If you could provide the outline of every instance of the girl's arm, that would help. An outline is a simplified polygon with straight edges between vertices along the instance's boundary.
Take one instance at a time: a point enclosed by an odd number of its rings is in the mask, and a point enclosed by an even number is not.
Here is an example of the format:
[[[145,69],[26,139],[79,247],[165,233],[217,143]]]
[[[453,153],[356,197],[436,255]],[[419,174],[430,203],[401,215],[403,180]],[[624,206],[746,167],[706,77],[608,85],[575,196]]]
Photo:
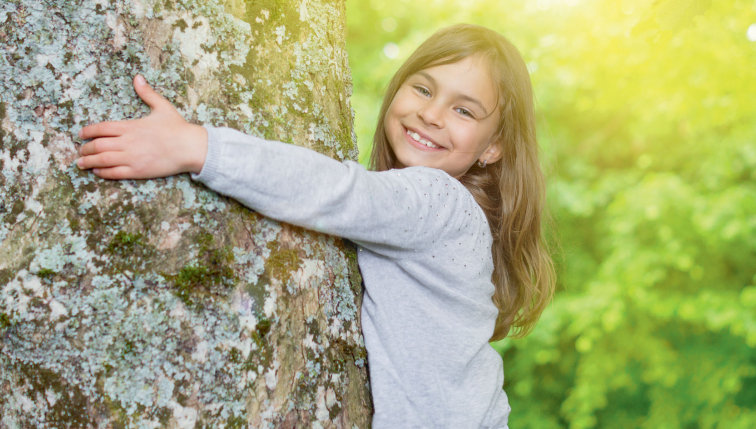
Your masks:
[[[231,197],[269,217],[321,232],[341,236],[373,248],[418,250],[431,245],[441,234],[462,233],[464,218],[481,215],[465,192],[460,192],[461,184],[440,170],[418,167],[380,172],[366,171],[360,164],[350,161],[342,163],[306,148],[258,138],[227,128],[199,127],[186,123],[171,104],[146,85],[136,83],[137,92],[154,110],[149,117],[133,121],[95,124],[84,128],[81,133],[82,138],[96,138],[82,147],[82,168],[98,167],[97,176],[113,179],[153,178],[185,172],[215,191]]]

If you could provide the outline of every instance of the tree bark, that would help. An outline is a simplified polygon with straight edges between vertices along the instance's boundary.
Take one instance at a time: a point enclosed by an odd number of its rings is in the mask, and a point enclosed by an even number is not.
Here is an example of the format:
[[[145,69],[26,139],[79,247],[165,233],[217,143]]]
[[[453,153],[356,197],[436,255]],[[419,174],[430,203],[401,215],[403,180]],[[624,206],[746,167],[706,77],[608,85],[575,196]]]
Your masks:
[[[0,428],[114,428],[369,427],[371,408],[365,352],[360,330],[361,285],[353,248],[342,240],[270,220],[191,181],[187,174],[154,180],[105,181],[74,166],[80,141],[73,136],[88,123],[138,118],[150,112],[133,91],[132,78],[140,72],[193,123],[232,127],[259,136],[305,146],[341,160],[357,158],[350,103],[351,81],[346,55],[344,3],[321,0],[81,0],[7,0],[0,5],[0,365]]]

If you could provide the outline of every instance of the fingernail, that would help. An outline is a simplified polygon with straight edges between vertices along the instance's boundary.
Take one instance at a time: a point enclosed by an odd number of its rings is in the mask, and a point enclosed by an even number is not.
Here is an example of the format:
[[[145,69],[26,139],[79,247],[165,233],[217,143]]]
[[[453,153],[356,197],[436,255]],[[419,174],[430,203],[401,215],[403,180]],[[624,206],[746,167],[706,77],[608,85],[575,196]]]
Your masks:
[[[138,75],[136,78],[136,81],[138,85],[143,85],[147,83],[142,75]]]
[[[99,174],[99,169],[95,168],[96,169],[93,169],[94,174]]]
[[[78,167],[82,167],[83,165],[83,159],[78,157],[77,162]]]

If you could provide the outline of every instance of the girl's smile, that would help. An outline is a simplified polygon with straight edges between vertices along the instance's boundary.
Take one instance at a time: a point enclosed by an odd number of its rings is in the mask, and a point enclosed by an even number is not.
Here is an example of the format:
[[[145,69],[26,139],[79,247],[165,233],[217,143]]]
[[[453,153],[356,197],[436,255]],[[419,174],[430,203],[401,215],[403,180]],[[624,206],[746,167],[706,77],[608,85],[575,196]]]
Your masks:
[[[413,129],[409,129],[404,126],[405,132],[405,136],[408,141],[413,145],[417,147],[422,150],[431,151],[437,151],[446,149],[439,146],[432,140],[428,136],[417,131]]]
[[[412,75],[403,83],[392,100],[385,117],[385,128],[389,143],[396,157],[398,168],[413,166],[424,166],[442,169],[454,177],[459,178],[478,160],[492,163],[499,159],[501,151],[492,139],[499,120],[498,93],[486,68],[478,57],[471,56],[457,62],[427,68]]]

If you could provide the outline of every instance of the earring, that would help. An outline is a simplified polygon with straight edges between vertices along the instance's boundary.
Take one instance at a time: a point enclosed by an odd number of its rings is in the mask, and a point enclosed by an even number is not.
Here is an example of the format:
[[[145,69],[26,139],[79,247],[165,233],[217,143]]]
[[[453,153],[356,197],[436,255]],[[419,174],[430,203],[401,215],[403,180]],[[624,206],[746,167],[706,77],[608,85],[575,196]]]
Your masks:
[[[477,161],[478,166],[481,168],[485,168],[487,163],[487,159],[482,162],[484,163],[482,163],[479,161]]]

